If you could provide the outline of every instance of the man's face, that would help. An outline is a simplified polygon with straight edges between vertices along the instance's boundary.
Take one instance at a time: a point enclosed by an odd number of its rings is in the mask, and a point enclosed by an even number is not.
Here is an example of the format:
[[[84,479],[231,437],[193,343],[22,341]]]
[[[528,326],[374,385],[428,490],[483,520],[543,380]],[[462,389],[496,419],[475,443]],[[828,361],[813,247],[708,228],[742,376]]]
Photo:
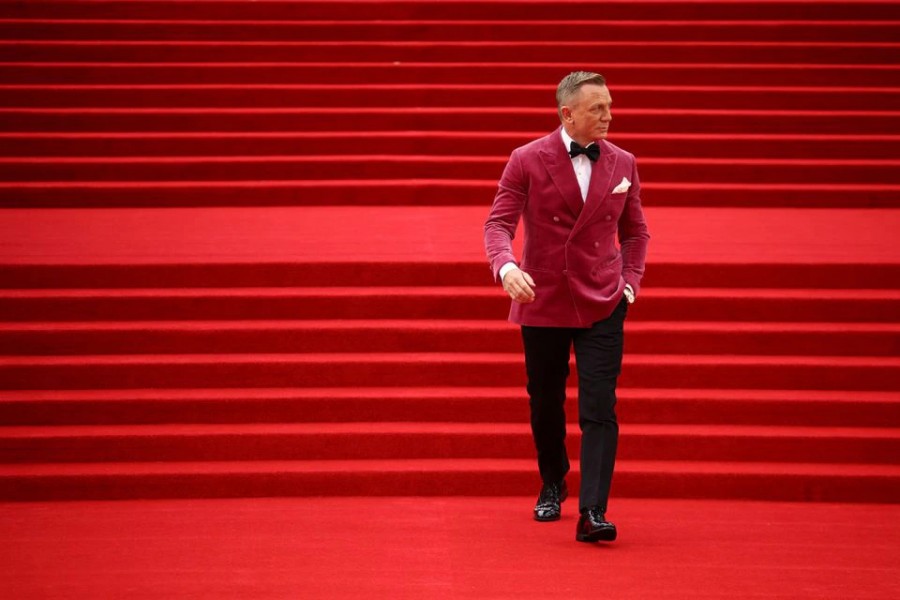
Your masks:
[[[581,145],[586,145],[598,139],[606,139],[611,118],[611,97],[607,87],[594,84],[585,84],[561,110],[564,124],[569,135]]]

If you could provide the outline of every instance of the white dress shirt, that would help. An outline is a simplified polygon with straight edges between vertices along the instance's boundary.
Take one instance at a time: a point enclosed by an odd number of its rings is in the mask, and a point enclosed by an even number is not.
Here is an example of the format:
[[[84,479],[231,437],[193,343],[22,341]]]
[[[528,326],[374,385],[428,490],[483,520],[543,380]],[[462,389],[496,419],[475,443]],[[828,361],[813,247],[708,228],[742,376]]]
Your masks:
[[[580,154],[570,159],[579,185],[583,202],[586,201],[588,191],[592,172],[593,163],[585,154]],[[574,140],[568,135],[564,128],[561,128],[561,135],[567,154]]]

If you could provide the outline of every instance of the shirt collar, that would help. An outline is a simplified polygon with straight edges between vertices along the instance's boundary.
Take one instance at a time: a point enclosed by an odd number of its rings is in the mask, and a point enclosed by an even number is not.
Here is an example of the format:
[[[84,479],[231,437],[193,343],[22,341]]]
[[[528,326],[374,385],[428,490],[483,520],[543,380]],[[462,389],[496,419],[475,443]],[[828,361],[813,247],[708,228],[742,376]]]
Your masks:
[[[563,142],[566,153],[568,154],[569,150],[570,150],[571,144],[574,140],[569,136],[564,127],[560,128],[561,133],[561,137]],[[594,145],[597,142],[591,142],[588,146]]]

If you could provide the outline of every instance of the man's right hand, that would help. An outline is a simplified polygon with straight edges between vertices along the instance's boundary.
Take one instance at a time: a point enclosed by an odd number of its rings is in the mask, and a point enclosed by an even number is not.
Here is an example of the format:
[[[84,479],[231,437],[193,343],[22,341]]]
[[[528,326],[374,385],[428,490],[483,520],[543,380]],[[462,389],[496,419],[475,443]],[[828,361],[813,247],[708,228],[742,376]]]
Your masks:
[[[514,301],[521,303],[530,303],[534,301],[535,297],[534,287],[536,287],[534,282],[530,275],[520,269],[516,268],[511,270],[504,276],[502,284],[504,289]]]

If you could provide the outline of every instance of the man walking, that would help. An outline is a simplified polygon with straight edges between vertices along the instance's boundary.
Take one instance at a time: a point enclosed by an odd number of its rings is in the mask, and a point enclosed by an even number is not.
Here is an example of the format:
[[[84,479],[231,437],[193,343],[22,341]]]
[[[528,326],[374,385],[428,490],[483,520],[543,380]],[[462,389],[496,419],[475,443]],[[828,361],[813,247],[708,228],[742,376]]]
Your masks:
[[[504,171],[484,231],[485,247],[492,271],[513,301],[509,319],[521,326],[533,436],[543,483],[533,515],[539,521],[557,521],[568,492],[565,479],[570,467],[565,445],[566,425],[564,407],[570,348],[574,345],[578,379],[579,424],[582,432],[580,510],[575,539],[587,542],[616,540],[616,526],[605,518],[616,453],[618,433],[615,390],[623,354],[623,325],[627,309],[639,293],[649,237],[640,202],[640,185],[634,156],[606,141],[611,115],[612,100],[603,75],[581,71],[568,74],[559,84],[556,96],[561,128],[513,151]],[[524,225],[525,240],[521,263],[513,255],[512,242],[520,217]]]

